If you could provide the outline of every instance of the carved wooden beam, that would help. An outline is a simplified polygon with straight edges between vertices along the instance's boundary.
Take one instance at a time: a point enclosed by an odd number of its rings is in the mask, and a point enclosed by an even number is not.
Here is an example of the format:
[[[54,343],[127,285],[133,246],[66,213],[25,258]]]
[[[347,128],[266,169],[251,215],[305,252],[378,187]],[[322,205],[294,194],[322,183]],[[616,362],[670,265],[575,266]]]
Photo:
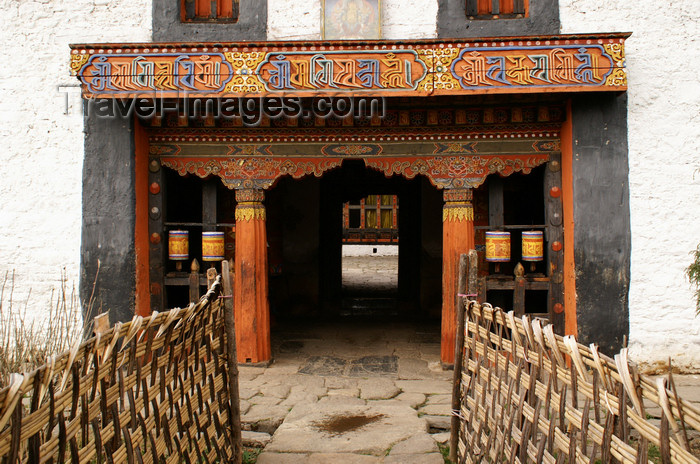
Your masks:
[[[627,33],[444,40],[391,41],[342,41],[180,44],[84,44],[71,46],[71,71],[80,79],[84,97],[121,98],[252,97],[276,96],[413,96],[605,91],[625,91],[627,85],[624,46]]]

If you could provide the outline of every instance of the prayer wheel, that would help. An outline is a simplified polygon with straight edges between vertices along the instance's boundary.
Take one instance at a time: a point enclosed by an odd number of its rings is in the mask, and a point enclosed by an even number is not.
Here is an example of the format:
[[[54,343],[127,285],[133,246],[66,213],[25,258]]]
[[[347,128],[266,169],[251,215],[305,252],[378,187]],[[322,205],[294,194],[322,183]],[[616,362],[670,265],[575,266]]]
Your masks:
[[[486,239],[486,261],[498,263],[510,261],[510,232],[498,231],[486,231],[485,235]]]
[[[542,261],[544,257],[543,252],[543,231],[522,231],[522,260],[529,262],[537,262]]]
[[[203,261],[220,261],[224,259],[225,251],[225,245],[224,232],[215,231],[213,232],[202,232],[202,257]]]
[[[189,233],[185,230],[171,230],[169,233],[169,241],[168,243],[169,259],[176,261],[186,261],[189,257],[189,238],[188,240]]]

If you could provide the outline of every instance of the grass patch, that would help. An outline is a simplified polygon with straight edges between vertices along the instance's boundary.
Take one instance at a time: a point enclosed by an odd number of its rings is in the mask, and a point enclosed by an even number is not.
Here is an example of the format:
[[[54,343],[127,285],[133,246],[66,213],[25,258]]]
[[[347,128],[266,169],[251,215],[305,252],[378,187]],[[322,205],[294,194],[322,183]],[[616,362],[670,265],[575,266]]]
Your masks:
[[[657,446],[653,444],[649,444],[648,451],[648,460],[655,464],[660,464],[661,462],[661,457],[660,450]]]
[[[263,450],[263,448],[244,447],[242,461],[243,464],[255,464],[259,455]]]
[[[59,288],[53,291],[46,312],[40,320],[30,320],[27,316],[27,309],[31,296],[31,289],[26,301],[18,303],[14,298],[15,284],[15,272],[7,271],[0,283],[0,389],[7,385],[11,374],[31,371],[46,363],[47,359],[63,352],[83,337],[84,331],[82,315],[75,286],[69,292],[65,268],[61,273],[61,282]]]
[[[438,447],[443,458],[445,464],[454,464],[449,458],[450,453],[450,449],[449,445],[438,443]]]

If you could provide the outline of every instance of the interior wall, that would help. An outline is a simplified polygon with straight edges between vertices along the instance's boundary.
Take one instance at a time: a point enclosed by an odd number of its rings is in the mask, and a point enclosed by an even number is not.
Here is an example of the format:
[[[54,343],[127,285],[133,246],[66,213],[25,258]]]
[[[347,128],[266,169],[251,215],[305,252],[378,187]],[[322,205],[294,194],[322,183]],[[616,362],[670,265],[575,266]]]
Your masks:
[[[301,315],[311,315],[318,312],[319,302],[319,248],[320,218],[320,179],[312,176],[308,176],[298,180],[287,178],[281,179],[276,186],[268,191],[266,201],[268,224],[268,237],[273,247],[276,236],[281,236],[282,254],[282,265],[281,274],[270,276],[269,285],[270,302],[272,315],[283,318]]]
[[[442,292],[442,210],[443,206],[442,191],[437,189],[426,179],[421,179],[420,187],[421,209],[422,220],[420,225],[421,229],[420,264],[420,302],[424,312],[430,317],[439,318],[441,314]]]

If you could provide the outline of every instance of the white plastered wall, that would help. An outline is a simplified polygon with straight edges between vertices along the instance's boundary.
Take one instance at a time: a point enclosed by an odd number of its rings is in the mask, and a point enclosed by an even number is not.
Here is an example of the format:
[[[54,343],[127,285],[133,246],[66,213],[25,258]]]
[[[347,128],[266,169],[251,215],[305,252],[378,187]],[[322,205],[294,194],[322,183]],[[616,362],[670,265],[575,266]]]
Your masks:
[[[686,369],[700,369],[700,318],[695,317],[693,295],[683,271],[690,261],[689,253],[700,241],[700,171],[700,116],[700,88],[696,70],[700,55],[700,24],[690,2],[663,2],[644,0],[631,5],[628,0],[560,0],[562,33],[628,31],[635,33],[627,42],[627,64],[629,71],[628,111],[632,241],[632,271],[630,297],[630,347],[635,359],[652,364],[673,357],[675,364]],[[71,105],[66,116],[66,93],[74,104],[76,80],[68,74],[69,43],[150,41],[151,35],[151,0],[125,0],[117,3],[106,0],[0,0],[0,42],[4,50],[0,55],[0,144],[0,284],[6,271],[15,272],[14,307],[19,308],[28,300],[28,315],[46,314],[52,289],[59,287],[64,267],[69,291],[78,282],[81,221],[83,123],[78,108]],[[313,40],[321,38],[321,0],[268,0],[268,40]],[[437,0],[382,0],[382,36],[387,39],[436,37]]]
[[[695,316],[693,293],[683,271],[690,263],[690,253],[700,242],[700,170],[700,83],[697,64],[700,60],[700,22],[697,18],[695,1],[678,2],[643,0],[630,4],[629,0],[560,0],[560,14],[563,33],[629,31],[634,33],[626,42],[627,65],[629,74],[628,107],[629,178],[632,240],[630,306],[630,350],[633,358],[652,367],[662,365],[672,356],[673,364],[686,370],[700,370],[700,317]]]
[[[103,0],[0,0],[0,45],[0,145],[0,285],[6,273],[15,273],[12,306],[14,311],[23,310],[27,301],[27,319],[44,316],[48,313],[52,290],[59,288],[64,274],[69,298],[74,287],[77,298],[82,218],[81,202],[82,196],[83,126],[76,79],[69,73],[70,43],[151,41],[151,0],[125,0],[118,2]],[[3,298],[4,310],[9,309],[9,281]],[[66,114],[66,95],[70,106]]]

